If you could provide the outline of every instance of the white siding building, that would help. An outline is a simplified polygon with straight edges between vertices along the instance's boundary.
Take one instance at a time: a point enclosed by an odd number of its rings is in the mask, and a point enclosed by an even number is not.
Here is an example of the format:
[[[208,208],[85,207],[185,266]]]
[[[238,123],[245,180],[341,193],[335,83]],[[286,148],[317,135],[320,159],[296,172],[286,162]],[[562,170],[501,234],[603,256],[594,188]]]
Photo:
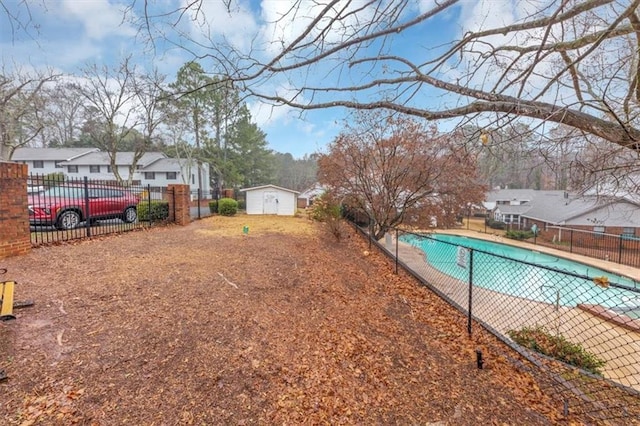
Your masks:
[[[33,174],[44,175],[52,173],[64,173],[65,169],[61,164],[64,162],[70,161],[88,154],[99,151],[99,148],[49,148],[45,149],[41,148],[17,148],[13,154],[11,160],[20,163],[27,164],[29,172]]]
[[[287,215],[291,216],[296,214],[297,208],[297,197],[299,193],[296,191],[272,185],[265,185],[256,187],[239,190],[246,193],[246,214],[260,214]]]
[[[41,175],[57,172],[63,173],[67,178],[80,179],[86,177],[90,179],[110,181],[115,179],[108,153],[100,151],[96,148],[18,148],[12,157],[13,161],[24,163],[29,166],[29,173]],[[146,186],[157,187],[165,187],[171,184],[189,184],[193,199],[197,198],[198,184],[198,176],[196,160],[177,159],[167,158],[165,154],[160,152],[147,152],[138,160],[136,168],[133,172],[132,181]],[[122,180],[128,180],[134,152],[118,152],[116,158],[115,166]],[[208,163],[201,163],[202,187],[201,198],[211,198],[210,184],[209,167]]]

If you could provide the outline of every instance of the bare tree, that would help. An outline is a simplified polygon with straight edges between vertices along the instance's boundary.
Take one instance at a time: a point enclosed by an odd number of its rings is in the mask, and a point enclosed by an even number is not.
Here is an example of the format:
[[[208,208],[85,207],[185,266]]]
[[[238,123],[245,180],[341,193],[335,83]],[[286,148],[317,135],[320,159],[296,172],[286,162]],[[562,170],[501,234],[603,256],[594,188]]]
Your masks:
[[[86,111],[85,131],[88,131],[95,146],[108,153],[112,172],[118,181],[124,181],[117,166],[117,155],[134,129],[145,122],[144,114],[140,114],[139,108],[138,97],[134,83],[134,76],[135,70],[129,65],[129,58],[125,58],[115,70],[106,66],[100,67],[94,65],[87,67],[84,71],[84,81],[79,86],[79,91],[85,100]],[[135,143],[134,157],[130,163],[128,181],[131,182],[138,161],[145,151],[145,143]]]
[[[0,71],[0,160],[10,160],[16,148],[29,145],[42,132],[44,125],[41,117],[44,107],[44,98],[42,94],[46,84],[55,80],[59,76],[49,72],[31,75],[17,71],[12,73],[7,73]]]
[[[46,89],[43,94],[45,101],[45,107],[41,115],[44,126],[43,130],[39,136],[41,146],[45,148],[50,147],[69,146],[73,146],[77,143],[83,120],[84,100],[78,91],[77,85],[69,81],[61,82],[52,87]]]
[[[129,176],[133,176],[135,170],[135,166],[145,152],[151,147],[160,127],[166,119],[166,110],[163,106],[163,100],[167,95],[167,89],[164,84],[165,76],[161,75],[156,69],[150,74],[146,75],[133,73],[132,88],[136,98],[142,137],[142,146],[136,148],[134,154],[134,162],[130,165]]]
[[[298,0],[281,10],[277,18],[265,24],[272,37],[268,45],[254,43],[249,49],[242,49],[212,37],[205,1],[194,0],[175,10],[149,12],[140,23],[145,34],[152,34],[162,27],[169,38],[178,37],[181,44],[201,58],[208,57],[212,66],[225,71],[238,87],[276,105],[287,105],[302,109],[341,107],[364,109],[385,108],[431,120],[481,116],[497,122],[506,116],[517,116],[567,125],[625,148],[640,150],[640,129],[638,122],[640,95],[640,67],[638,43],[640,32],[639,0],[559,0],[511,2],[469,2],[461,5],[457,0],[425,2],[434,6],[427,10],[418,10],[415,2],[405,0],[309,2]],[[460,32],[444,45],[439,37],[430,37],[439,19],[459,15],[461,8],[473,8],[474,21],[466,23]],[[491,4],[504,9],[516,4],[517,10],[504,25],[492,25],[492,11],[482,7]],[[190,26],[199,23],[204,36],[188,40],[178,24],[188,19]],[[410,49],[401,49],[405,35],[423,35]],[[287,81],[287,90],[270,90],[263,82]],[[438,103],[424,103],[424,93],[440,97]],[[231,3],[228,7],[230,15],[235,9]],[[145,7],[155,2],[145,1]]]

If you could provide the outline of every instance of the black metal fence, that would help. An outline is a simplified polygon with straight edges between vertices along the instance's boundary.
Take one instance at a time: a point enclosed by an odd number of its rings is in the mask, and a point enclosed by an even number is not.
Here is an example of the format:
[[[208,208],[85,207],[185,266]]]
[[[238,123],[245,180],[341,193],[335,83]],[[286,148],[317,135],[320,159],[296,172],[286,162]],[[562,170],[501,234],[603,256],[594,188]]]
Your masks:
[[[640,283],[590,267],[575,270],[576,265],[567,260],[524,249],[519,253],[509,246],[465,237],[448,237],[410,233],[395,229],[380,243],[372,239],[367,229],[360,230],[370,238],[370,243],[378,246],[396,262],[396,268],[402,267],[458,309],[464,313],[469,334],[473,334],[474,324],[480,324],[531,362],[529,367],[519,363],[520,368],[529,368],[550,394],[564,402],[565,409],[578,411],[592,417],[596,423],[609,422],[624,424],[640,421]],[[506,358],[510,357],[506,346],[497,345],[493,349]]]
[[[562,227],[550,226],[539,237],[535,239],[536,244],[552,247],[561,250],[636,267],[640,267],[640,237],[622,234],[618,235]]]
[[[168,206],[168,197],[174,196],[165,188],[155,188],[148,185],[128,185],[112,181],[92,180],[85,178],[75,179],[54,175],[31,175],[28,180],[28,191],[29,217],[31,232],[31,241],[34,246],[113,233],[119,233],[150,226],[155,222],[167,220],[169,215]]]

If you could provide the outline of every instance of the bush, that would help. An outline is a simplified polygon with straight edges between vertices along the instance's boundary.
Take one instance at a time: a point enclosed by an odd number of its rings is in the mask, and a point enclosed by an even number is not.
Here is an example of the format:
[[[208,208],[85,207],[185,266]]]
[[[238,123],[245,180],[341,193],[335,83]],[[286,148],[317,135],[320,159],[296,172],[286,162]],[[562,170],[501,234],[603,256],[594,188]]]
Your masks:
[[[601,369],[606,362],[584,349],[582,345],[573,343],[569,341],[562,335],[554,336],[549,333],[544,327],[538,326],[536,327],[524,327],[520,330],[510,330],[506,332],[516,343],[540,353],[549,356],[566,363],[599,375],[603,374]]]
[[[525,240],[534,237],[534,233],[531,231],[514,230],[510,230],[505,233],[505,236],[508,238],[518,240]]]
[[[239,200],[237,200],[238,205],[238,209],[241,210],[246,210],[246,201],[243,199]]]
[[[226,216],[232,216],[236,214],[238,209],[238,204],[236,200],[229,198],[223,198],[218,201],[218,214]]]
[[[326,193],[316,198],[309,211],[309,217],[313,220],[323,222],[325,222],[330,219],[336,219],[341,217],[341,213],[340,206],[331,202]]]
[[[345,236],[346,232],[343,220],[340,206],[332,202],[328,194],[324,194],[321,196],[316,198],[309,211],[309,217],[313,220],[323,222],[330,233],[338,242]]]
[[[148,201],[143,201],[137,204],[138,221],[160,221],[167,220],[169,216],[169,205],[168,201],[152,200],[150,204]]]
[[[43,183],[45,187],[49,187],[56,186],[60,184],[64,183],[65,179],[64,173],[60,172],[52,172],[54,173],[49,173],[43,177]]]
[[[504,222],[498,221],[491,219],[486,219],[486,225],[493,229],[504,229],[506,228],[506,224]]]
[[[217,213],[218,211],[218,201],[216,200],[212,200],[208,202],[209,208],[209,209],[211,213]]]

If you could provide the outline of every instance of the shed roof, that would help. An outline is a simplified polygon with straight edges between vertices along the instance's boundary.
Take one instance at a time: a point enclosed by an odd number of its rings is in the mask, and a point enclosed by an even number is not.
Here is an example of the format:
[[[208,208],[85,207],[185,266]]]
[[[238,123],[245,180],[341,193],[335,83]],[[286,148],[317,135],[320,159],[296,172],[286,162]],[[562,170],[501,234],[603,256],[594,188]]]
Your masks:
[[[300,193],[297,191],[285,188],[270,184],[267,185],[263,185],[255,187],[247,188],[240,189],[241,192],[245,192],[264,189],[276,189],[296,194]]]

